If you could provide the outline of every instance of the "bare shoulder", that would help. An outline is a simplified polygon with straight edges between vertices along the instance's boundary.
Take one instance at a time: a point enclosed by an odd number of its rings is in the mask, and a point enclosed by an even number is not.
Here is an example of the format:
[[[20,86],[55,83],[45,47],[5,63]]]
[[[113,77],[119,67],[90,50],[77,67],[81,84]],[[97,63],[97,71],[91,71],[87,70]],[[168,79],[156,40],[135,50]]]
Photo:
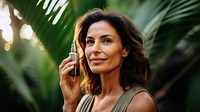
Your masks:
[[[82,105],[85,100],[88,96],[88,94],[87,94],[83,96],[80,101],[76,109],[76,112],[80,112],[81,105]]]
[[[134,96],[127,109],[127,112],[133,112],[134,109],[134,112],[157,112],[157,110],[155,102],[149,94],[150,93],[145,92],[142,92],[138,93],[138,94]]]

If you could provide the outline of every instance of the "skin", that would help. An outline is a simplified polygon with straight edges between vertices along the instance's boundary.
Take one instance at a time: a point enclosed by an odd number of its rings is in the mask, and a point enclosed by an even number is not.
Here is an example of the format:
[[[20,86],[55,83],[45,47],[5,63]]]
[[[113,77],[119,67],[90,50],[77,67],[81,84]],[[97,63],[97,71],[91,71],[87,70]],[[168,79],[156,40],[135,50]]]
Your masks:
[[[86,54],[87,61],[92,72],[96,73],[100,73],[101,82],[102,86],[102,91],[100,95],[95,96],[95,100],[94,105],[92,109],[93,112],[98,111],[110,111],[114,105],[113,101],[114,102],[116,102],[123,92],[122,87],[121,87],[119,82],[120,76],[120,71],[121,65],[123,61],[123,57],[126,57],[128,54],[127,50],[122,47],[120,38],[113,27],[111,25],[104,21],[100,21],[91,25],[88,30],[86,41],[85,56]]]
[[[77,63],[75,62],[71,62],[71,57],[67,57],[69,58],[64,59],[60,65],[59,68],[60,79],[60,83],[59,83],[60,85],[64,100],[63,111],[64,112],[74,112],[76,108],[77,102],[79,97],[80,89],[80,77],[75,77],[75,79],[74,79],[70,76],[69,75],[69,71],[70,71],[75,67],[73,66]]]
[[[86,47],[84,52],[86,56],[89,66],[92,72],[100,74],[102,88],[102,92],[95,96],[95,100],[93,105],[92,112],[96,112],[105,111],[107,112],[111,111],[113,107],[119,98],[124,92],[120,84],[120,70],[123,60],[123,58],[127,56],[129,52],[127,49],[122,46],[120,38],[116,31],[108,22],[104,21],[100,21],[92,24],[89,28],[87,33],[86,42]],[[68,74],[74,67],[75,62],[70,62],[71,58],[69,57],[61,63],[59,67],[60,71],[60,84],[64,99],[63,112],[74,112],[76,107],[77,112],[80,110],[80,106],[85,98],[84,96],[77,107],[76,106],[79,96],[80,88],[80,76],[73,80]],[[155,104],[151,97],[144,92],[139,93],[133,98],[128,107],[127,112],[141,112],[155,112]]]

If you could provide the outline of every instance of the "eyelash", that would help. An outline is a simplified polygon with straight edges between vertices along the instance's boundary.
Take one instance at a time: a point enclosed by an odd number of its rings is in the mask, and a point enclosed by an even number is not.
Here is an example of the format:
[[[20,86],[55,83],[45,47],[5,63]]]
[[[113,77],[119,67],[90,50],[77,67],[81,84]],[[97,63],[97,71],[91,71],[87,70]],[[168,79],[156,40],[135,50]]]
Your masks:
[[[108,44],[106,43],[111,43],[113,41],[110,39],[104,39],[103,38],[102,43]],[[89,40],[91,39],[87,40],[86,41],[86,45],[90,45],[94,44],[94,40]]]
[[[108,43],[113,42],[109,39],[104,39],[103,41],[104,43]]]
[[[93,40],[87,40],[86,43],[87,46],[89,43],[89,46],[92,42],[93,43],[95,42]]]

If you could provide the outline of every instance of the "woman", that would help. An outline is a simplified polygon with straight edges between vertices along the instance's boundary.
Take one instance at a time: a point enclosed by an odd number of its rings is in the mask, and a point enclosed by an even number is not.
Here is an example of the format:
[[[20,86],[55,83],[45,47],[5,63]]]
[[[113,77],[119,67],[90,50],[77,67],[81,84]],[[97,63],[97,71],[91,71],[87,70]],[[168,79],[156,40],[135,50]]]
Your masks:
[[[111,12],[107,12],[99,9],[95,9],[87,13],[78,20],[76,24],[75,38],[82,51],[81,62],[81,66],[83,70],[85,76],[82,85],[86,93],[81,100],[77,106],[80,90],[80,75],[73,78],[68,75],[71,70],[73,70],[74,66],[77,62],[71,62],[71,56],[63,60],[59,67],[60,79],[60,86],[63,94],[64,100],[63,111],[66,112],[91,112],[150,112],[158,112],[156,104],[151,95],[148,91],[149,87],[150,73],[150,69],[148,61],[145,55],[145,50],[143,46],[143,42],[141,34],[129,20],[125,17]]]

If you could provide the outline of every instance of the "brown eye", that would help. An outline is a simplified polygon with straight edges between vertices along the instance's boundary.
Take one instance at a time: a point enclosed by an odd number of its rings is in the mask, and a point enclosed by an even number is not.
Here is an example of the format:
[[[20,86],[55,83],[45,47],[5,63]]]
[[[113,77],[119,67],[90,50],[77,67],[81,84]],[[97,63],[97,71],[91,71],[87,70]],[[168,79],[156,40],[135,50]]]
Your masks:
[[[111,43],[113,41],[109,39],[105,39],[104,38],[103,43]]]
[[[86,40],[86,45],[90,45],[89,46],[94,44],[94,41],[92,40]]]

